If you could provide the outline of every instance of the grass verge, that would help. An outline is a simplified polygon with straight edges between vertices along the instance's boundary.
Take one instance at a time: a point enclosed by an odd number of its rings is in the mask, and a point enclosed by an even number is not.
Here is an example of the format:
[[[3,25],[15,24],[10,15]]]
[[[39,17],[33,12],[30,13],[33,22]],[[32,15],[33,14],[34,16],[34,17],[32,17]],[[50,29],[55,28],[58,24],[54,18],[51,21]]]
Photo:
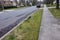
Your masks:
[[[49,9],[53,15],[54,17],[59,18],[60,18],[60,9],[50,8],[52,9]]]
[[[40,10],[36,11],[34,14],[30,15],[32,16],[30,17],[26,20],[24,21],[26,22],[24,22],[20,25],[8,35],[4,38],[1,40],[38,40],[38,38],[40,27],[42,16],[42,10]]]

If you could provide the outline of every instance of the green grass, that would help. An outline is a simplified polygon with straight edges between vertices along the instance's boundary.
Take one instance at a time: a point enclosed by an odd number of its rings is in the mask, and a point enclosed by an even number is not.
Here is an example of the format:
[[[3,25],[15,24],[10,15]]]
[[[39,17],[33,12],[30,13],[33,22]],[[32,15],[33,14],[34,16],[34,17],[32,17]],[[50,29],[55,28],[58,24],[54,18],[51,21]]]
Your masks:
[[[35,13],[30,16],[32,17],[30,17],[26,20],[24,21],[26,22],[24,22],[20,25],[8,35],[4,38],[1,40],[38,40],[39,33],[40,27],[42,16],[42,11],[44,10],[39,9],[41,10],[36,11]]]
[[[51,5],[53,4],[46,4],[48,8],[49,7],[55,7],[57,5],[55,4]],[[59,5],[60,7],[60,4]]]
[[[50,8],[52,9],[49,9],[55,18],[60,18],[60,9]]]
[[[46,3],[47,7],[53,7],[57,5],[55,4],[51,5],[53,4],[47,4]]]

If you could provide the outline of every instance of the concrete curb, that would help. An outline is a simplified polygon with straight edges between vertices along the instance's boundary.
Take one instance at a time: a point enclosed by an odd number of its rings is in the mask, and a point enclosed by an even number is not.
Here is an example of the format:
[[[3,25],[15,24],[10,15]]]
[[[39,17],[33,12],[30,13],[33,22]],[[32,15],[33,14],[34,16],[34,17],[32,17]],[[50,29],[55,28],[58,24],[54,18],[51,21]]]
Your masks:
[[[0,40],[1,40],[5,37],[15,29],[20,25],[32,15],[36,12],[32,12],[32,14],[28,15],[28,17],[23,20],[23,21],[13,28],[3,36],[0,38]],[[35,9],[35,11],[36,11],[36,10]]]
[[[42,19],[41,19],[40,30],[39,31],[38,40],[40,40],[40,33],[42,21]],[[42,13],[42,17],[43,19],[43,15]],[[44,11],[44,8],[40,8],[43,9]],[[43,11],[42,12],[43,14]]]

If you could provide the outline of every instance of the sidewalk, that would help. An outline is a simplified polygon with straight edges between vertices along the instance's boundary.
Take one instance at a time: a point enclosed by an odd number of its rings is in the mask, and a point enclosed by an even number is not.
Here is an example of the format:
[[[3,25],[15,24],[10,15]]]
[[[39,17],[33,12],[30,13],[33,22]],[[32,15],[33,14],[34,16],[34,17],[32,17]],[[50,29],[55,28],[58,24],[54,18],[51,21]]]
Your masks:
[[[57,19],[55,19],[46,6],[47,5],[44,5],[44,9],[43,13],[42,22],[40,29],[39,39],[37,40],[60,40],[60,25],[58,24],[57,23]]]

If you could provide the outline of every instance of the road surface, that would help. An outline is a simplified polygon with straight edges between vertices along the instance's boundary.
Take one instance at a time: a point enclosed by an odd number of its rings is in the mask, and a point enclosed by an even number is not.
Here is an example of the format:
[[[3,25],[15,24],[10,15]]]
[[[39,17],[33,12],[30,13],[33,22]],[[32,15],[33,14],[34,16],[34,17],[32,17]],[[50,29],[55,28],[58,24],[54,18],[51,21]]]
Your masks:
[[[0,37],[1,37],[6,33],[9,31],[15,26],[22,21],[29,15],[36,10],[38,9],[34,6],[32,7],[31,7],[20,9],[14,11],[6,12],[0,14]]]

